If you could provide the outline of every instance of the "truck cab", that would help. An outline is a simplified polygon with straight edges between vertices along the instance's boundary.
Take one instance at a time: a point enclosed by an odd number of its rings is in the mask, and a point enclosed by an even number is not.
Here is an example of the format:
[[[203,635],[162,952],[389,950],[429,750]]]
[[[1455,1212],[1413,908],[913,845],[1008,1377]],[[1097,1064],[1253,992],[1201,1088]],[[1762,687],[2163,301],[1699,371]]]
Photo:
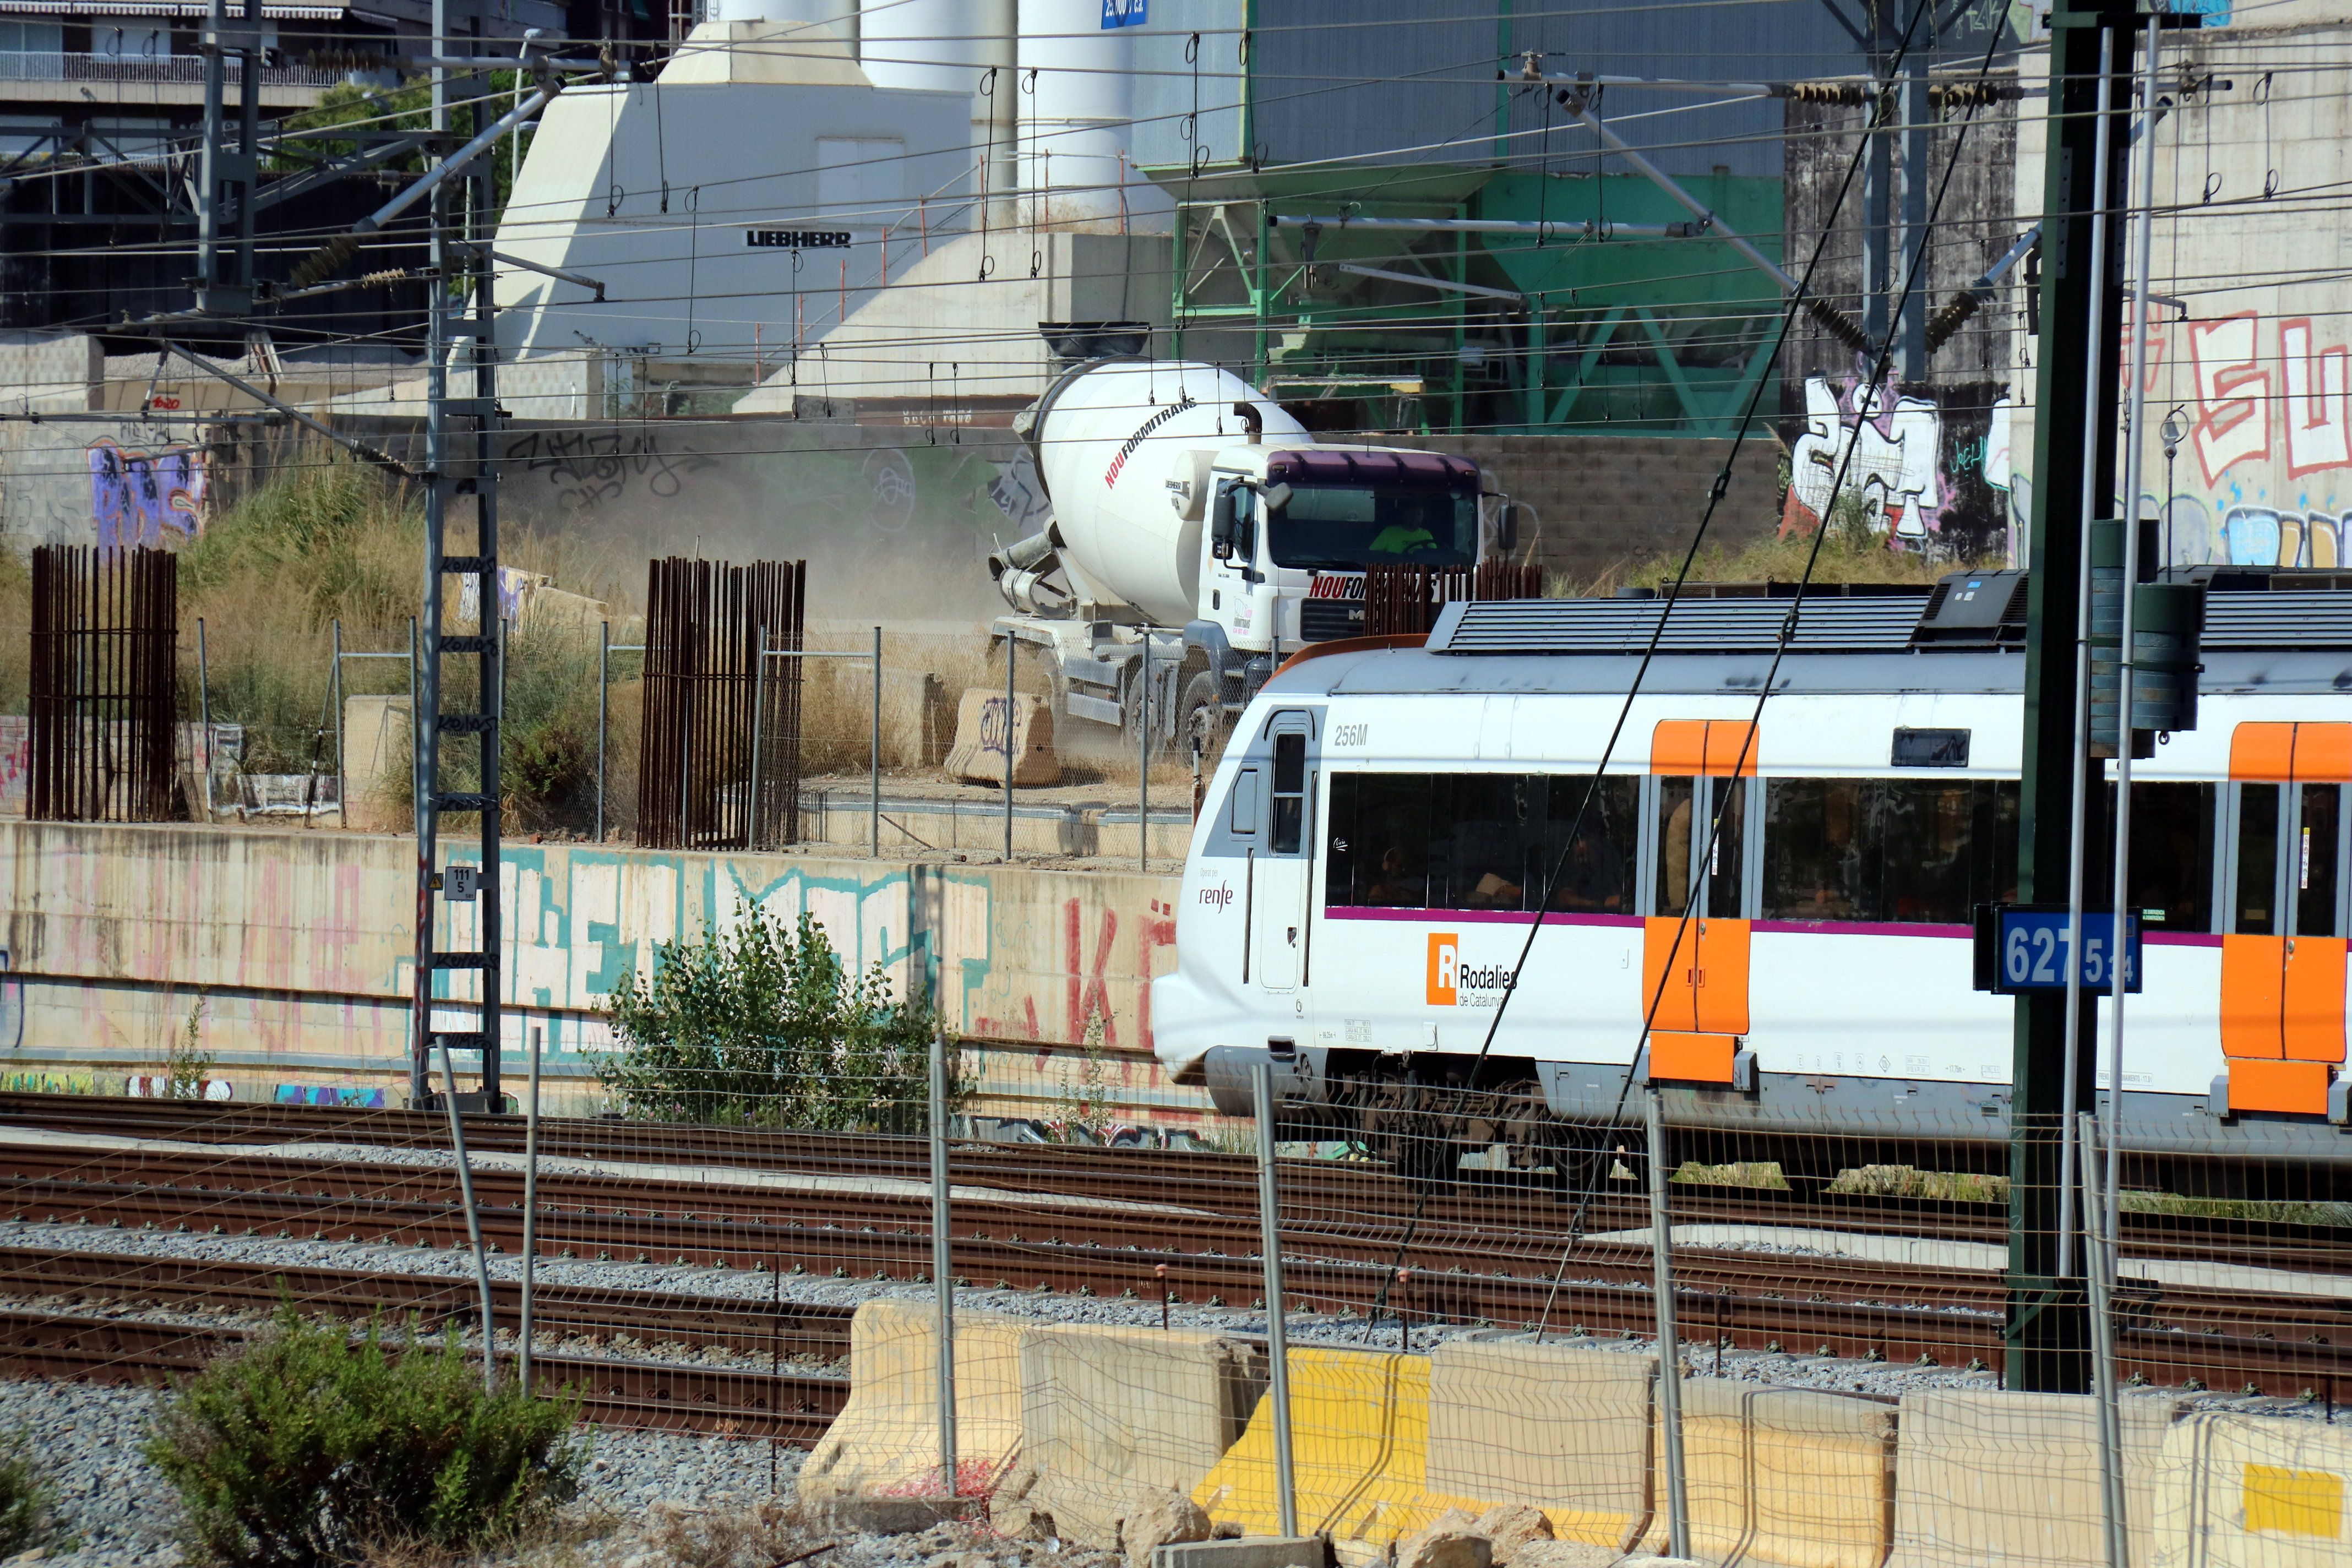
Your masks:
[[[1186,692],[1180,718],[1211,753],[1225,725],[1287,656],[1304,644],[1365,636],[1367,569],[1409,566],[1460,581],[1460,592],[1488,551],[1511,547],[1516,511],[1498,498],[1482,498],[1479,467],[1451,455],[1363,446],[1250,447],[1208,454],[1198,474],[1169,484],[1177,509],[1201,517],[1198,613],[1183,630],[1187,652],[1213,679]]]

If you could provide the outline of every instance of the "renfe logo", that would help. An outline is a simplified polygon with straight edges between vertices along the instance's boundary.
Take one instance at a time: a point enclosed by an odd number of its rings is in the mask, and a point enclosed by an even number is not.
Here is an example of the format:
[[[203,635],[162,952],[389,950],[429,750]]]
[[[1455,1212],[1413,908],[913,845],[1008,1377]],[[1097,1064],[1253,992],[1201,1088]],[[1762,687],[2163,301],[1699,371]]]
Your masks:
[[[1430,1005],[1454,1006],[1458,1004],[1459,943],[1457,932],[1431,932],[1428,937],[1428,963],[1426,978],[1426,999]]]
[[[1211,905],[1222,910],[1229,905],[1234,896],[1229,883],[1221,881],[1220,885],[1214,888],[1202,887],[1199,893],[1199,901],[1205,905]]]

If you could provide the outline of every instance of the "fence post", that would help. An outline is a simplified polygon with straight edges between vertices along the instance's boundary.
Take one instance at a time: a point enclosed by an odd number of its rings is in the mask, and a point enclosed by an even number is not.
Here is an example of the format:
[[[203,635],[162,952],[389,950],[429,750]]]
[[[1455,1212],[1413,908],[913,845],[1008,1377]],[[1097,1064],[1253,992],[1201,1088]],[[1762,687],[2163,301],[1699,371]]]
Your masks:
[[[343,669],[344,664],[340,617],[334,617],[332,628],[334,660],[331,689],[334,709],[333,721],[339,827],[348,827],[344,713]]]
[[[2104,1541],[2108,1568],[2128,1568],[2125,1492],[2120,1467],[2120,1424],[2111,1289],[2116,1259],[2116,1238],[2091,1218],[2088,1202],[2084,1206],[2085,1272],[2091,1318],[2094,1391],[2097,1400],[2100,1473],[2103,1504]],[[2078,1112],[2077,1131],[2084,1191],[2105,1190],[2094,1160],[2095,1150],[2109,1162],[2115,1158],[2113,1148],[2098,1149],[2095,1111]]]
[[[937,1394],[941,1486],[944,1496],[956,1496],[958,1473],[954,1373],[954,1279],[952,1270],[947,1124],[948,1102],[947,1043],[943,1028],[935,1031],[930,1050],[929,1107],[932,1215],[932,1267],[938,1318]]]
[[[600,622],[599,680],[597,713],[595,805],[594,841],[601,845],[604,837],[609,677],[610,622]]]
[[[536,1183],[540,1115],[543,1026],[534,1025],[530,1031],[526,1133],[521,1290],[519,1321],[519,1382],[525,1396],[530,1394],[533,1315],[533,1294],[536,1259]]]
[[[1145,627],[1141,640],[1141,659],[1139,676],[1139,871],[1149,872],[1149,772],[1151,759],[1150,676],[1151,643],[1150,629]]]
[[[205,617],[197,617],[196,624],[198,647],[202,767],[204,771],[204,798],[207,825],[213,822],[215,810],[212,752],[214,742],[209,712],[208,668]]]
[[[458,1104],[458,1089],[446,1043],[437,1043],[445,1085],[444,1103],[451,1135],[454,1154],[479,1293],[482,1329],[485,1388],[496,1389],[493,1299],[468,1160]]]
[[[1015,662],[1017,640],[1008,629],[1004,638],[1007,663],[1004,745],[1005,757],[1003,781],[1003,860],[1009,863],[1013,858],[1013,794],[1015,703]]]
[[[1254,1096],[1259,1149],[1259,1200],[1264,1288],[1267,1313],[1269,1394],[1274,1411],[1277,1500],[1280,1533],[1286,1538],[1298,1535],[1297,1527],[1290,1405],[1286,1372],[1286,1330],[1280,1247],[1279,1199],[1276,1159],[1276,1121],[1271,1062],[1260,1061],[1253,1065]]]
[[[1654,1085],[1647,1090],[1645,1101],[1654,1260],[1661,1429],[1669,1495],[1670,1556],[1685,1559],[1690,1553],[1688,1513],[1680,1400],[1679,1352],[1675,1310],[1667,1183],[1672,1173],[1667,1168],[1662,1100]]]
[[[764,782],[761,766],[764,679],[768,652],[767,627],[763,622],[760,626],[752,675],[752,701],[747,847],[756,850],[762,847],[760,835],[761,797]]]
[[[872,710],[870,741],[870,853],[873,858],[879,858],[879,793],[880,782],[879,742],[882,724],[883,628],[877,625],[874,630]]]

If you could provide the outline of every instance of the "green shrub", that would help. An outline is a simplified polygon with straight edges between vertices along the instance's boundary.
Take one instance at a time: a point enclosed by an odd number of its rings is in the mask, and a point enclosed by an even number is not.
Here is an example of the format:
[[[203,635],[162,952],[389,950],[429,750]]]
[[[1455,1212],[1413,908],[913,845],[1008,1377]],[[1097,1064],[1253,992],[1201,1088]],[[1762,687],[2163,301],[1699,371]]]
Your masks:
[[[755,907],[744,905],[730,932],[709,929],[695,939],[656,944],[651,984],[640,987],[634,973],[625,975],[608,1013],[621,1048],[599,1067],[600,1075],[627,1113],[641,1118],[845,1131],[916,1131],[927,1126],[929,1048],[936,1020],[927,1001],[897,998],[879,963],[858,975],[836,954],[821,925],[804,914],[788,933]],[[961,1080],[950,1082],[951,1105],[963,1093]]]
[[[32,1457],[29,1433],[21,1430],[0,1440],[0,1557],[10,1556],[51,1541],[54,1520],[54,1492]]]
[[[575,1494],[584,1450],[569,1436],[579,1413],[576,1400],[530,1398],[509,1381],[489,1394],[451,1335],[436,1345],[411,1333],[405,1346],[386,1343],[378,1322],[356,1341],[341,1326],[309,1324],[288,1301],[266,1334],[207,1367],[168,1402],[145,1448],[148,1458],[180,1493],[192,1557],[243,1568],[300,1568],[356,1561],[373,1545],[397,1540],[457,1551],[511,1538]]]

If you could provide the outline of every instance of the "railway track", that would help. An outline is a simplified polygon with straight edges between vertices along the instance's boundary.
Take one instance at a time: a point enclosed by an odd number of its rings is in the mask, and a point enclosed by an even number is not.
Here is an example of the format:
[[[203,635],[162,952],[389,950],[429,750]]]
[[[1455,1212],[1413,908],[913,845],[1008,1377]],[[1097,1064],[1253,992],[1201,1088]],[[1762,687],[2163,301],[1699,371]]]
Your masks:
[[[928,1199],[910,1184],[928,1153],[916,1139],[754,1134],[593,1122],[545,1123],[544,1151],[644,1167],[654,1153],[741,1172],[742,1180],[697,1182],[541,1173],[541,1255],[912,1281],[927,1279],[930,1245]],[[1298,1306],[1326,1311],[1384,1307],[1410,1317],[1646,1335],[1653,1322],[1648,1248],[1636,1241],[1581,1240],[1560,1267],[1567,1209],[1548,1194],[1501,1185],[1423,1195],[1381,1171],[1301,1162],[1284,1165],[1286,1272]],[[957,1199],[954,1245],[959,1280],[975,1286],[1244,1307],[1257,1297],[1254,1166],[1229,1156],[982,1145],[955,1151],[954,1179],[1000,1195]],[[0,1144],[0,1215],[34,1223],[447,1247],[466,1242],[453,1173],[431,1166],[247,1152]],[[1998,1366],[2004,1286],[1997,1271],[1739,1248],[1677,1247],[1678,1297],[1690,1331],[1740,1348]],[[2128,1370],[2155,1382],[2323,1395],[2352,1367],[2352,1315],[2343,1296],[2127,1283],[2122,1340]],[[1983,1242],[2003,1236],[1994,1206],[1676,1188],[1676,1224],[1798,1226]],[[404,1113],[105,1103],[139,1108],[102,1130],[203,1142],[317,1142],[430,1149],[432,1120]],[[2352,1276],[2352,1251],[2326,1227],[2166,1220],[2126,1231],[2131,1253]],[[486,1244],[510,1253],[520,1247],[520,1177],[495,1168],[477,1173]],[[92,1103],[6,1095],[0,1116],[95,1131]],[[1587,1230],[1631,1229],[1646,1223],[1645,1206],[1631,1192],[1594,1203]],[[860,1184],[756,1185],[745,1182],[855,1174]],[[898,1190],[873,1191],[877,1170],[911,1178]]]
[[[567,1387],[581,1399],[584,1419],[602,1425],[701,1430],[813,1445],[847,1400],[847,1376],[792,1371],[778,1373],[647,1360],[629,1360],[535,1353],[534,1365],[545,1387]],[[250,1335],[242,1326],[176,1323],[148,1319],[0,1307],[0,1367],[11,1374],[117,1384],[152,1384],[189,1374]]]
[[[304,1310],[362,1317],[380,1311],[398,1321],[413,1316],[429,1330],[454,1320],[470,1325],[478,1312],[478,1290],[472,1276],[161,1258],[140,1254],[0,1247],[0,1296],[47,1302],[116,1302],[133,1306],[195,1304],[266,1310],[287,1300]],[[533,1317],[540,1331],[556,1336],[614,1337],[831,1362],[847,1358],[851,1308],[785,1300],[760,1301],[709,1295],[566,1285],[541,1279],[534,1285]],[[493,1279],[493,1309],[509,1325],[520,1311],[520,1282]]]

